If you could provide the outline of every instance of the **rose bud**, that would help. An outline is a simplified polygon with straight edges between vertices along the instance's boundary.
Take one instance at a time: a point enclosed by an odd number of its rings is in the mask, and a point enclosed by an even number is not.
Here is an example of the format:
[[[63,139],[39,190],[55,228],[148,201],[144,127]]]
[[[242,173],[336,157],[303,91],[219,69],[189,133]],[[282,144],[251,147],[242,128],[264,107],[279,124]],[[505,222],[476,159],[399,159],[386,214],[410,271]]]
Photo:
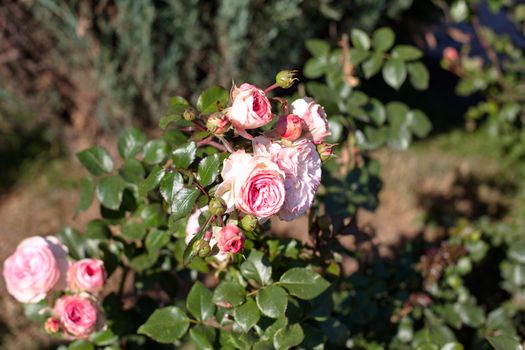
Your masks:
[[[302,119],[297,116],[298,115],[292,114],[287,114],[289,115],[284,115],[280,117],[277,123],[276,130],[278,135],[284,139],[291,141],[295,141],[301,136],[302,132]]]
[[[293,85],[294,81],[298,81],[298,80],[295,76],[297,72],[296,70],[283,70],[279,72],[278,72],[276,76],[276,80],[275,80],[277,85],[282,88],[289,88]]]
[[[228,130],[229,126],[229,120],[227,116],[221,113],[215,113],[211,115],[210,115],[206,123],[206,126],[210,133],[218,135],[222,135],[223,134]]]
[[[95,294],[99,292],[103,288],[106,278],[106,273],[103,262],[98,259],[82,259],[71,264],[68,273],[68,289],[72,291],[79,292],[83,291]]]
[[[195,109],[193,107],[189,106],[187,107],[186,107],[183,113],[183,119],[185,119],[187,121],[191,121],[195,119],[197,113]]]
[[[224,253],[237,253],[241,251],[244,245],[244,237],[241,231],[236,225],[232,224],[228,224],[219,230],[216,235],[217,243],[219,250]]]
[[[14,253],[5,260],[3,270],[3,274],[8,292],[20,302],[25,303],[36,303],[44,299],[49,291],[59,288],[65,287],[65,283],[68,266],[67,257],[67,248],[60,243],[55,237],[40,237],[36,236],[25,239],[19,244]]]
[[[99,310],[93,301],[87,297],[80,295],[65,295],[58,299],[55,304],[54,310],[59,319],[66,336],[75,339],[86,339],[94,332],[98,330],[103,322],[103,317]]]
[[[221,198],[216,197],[212,199],[211,199],[209,203],[209,210],[212,215],[220,216],[224,214],[226,209],[226,205],[225,201]]]
[[[241,219],[240,223],[240,227],[246,231],[250,231],[248,232],[254,231],[256,227],[258,222],[256,217],[252,215],[246,215]]]
[[[60,323],[58,319],[54,317],[49,317],[45,322],[44,324],[44,328],[47,333],[53,335],[51,334],[56,334],[59,330],[60,326]]]
[[[332,158],[334,154],[333,151],[333,144],[323,143],[321,143],[317,145],[317,150],[319,154],[321,161],[326,161],[331,158]]]
[[[210,243],[206,240],[202,239],[195,242],[192,249],[193,250],[193,254],[202,258],[204,258],[208,256],[211,250]]]
[[[307,97],[295,100],[292,104],[292,108],[291,112],[301,118],[304,123],[304,127],[306,134],[305,136],[311,139],[316,145],[322,142],[331,134],[328,123],[327,116],[324,110],[324,108],[311,98]]]

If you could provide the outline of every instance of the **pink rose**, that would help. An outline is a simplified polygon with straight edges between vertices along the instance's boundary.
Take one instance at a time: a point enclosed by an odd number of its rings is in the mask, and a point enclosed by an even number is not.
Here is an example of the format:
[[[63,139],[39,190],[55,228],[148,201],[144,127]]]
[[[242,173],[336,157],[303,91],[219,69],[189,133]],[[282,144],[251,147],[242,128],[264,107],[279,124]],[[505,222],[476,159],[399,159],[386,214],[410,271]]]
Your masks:
[[[324,111],[323,107],[318,104],[312,99],[308,97],[295,100],[292,104],[292,113],[298,115],[303,120],[309,134],[308,137],[315,143],[323,142],[325,138],[331,134],[328,127],[328,123],[325,111]]]
[[[82,259],[71,264],[68,271],[68,286],[69,290],[78,292],[83,291],[95,294],[101,291],[104,285],[106,277],[106,273],[103,262],[98,259]]]
[[[64,285],[68,267],[67,256],[67,248],[60,243],[55,237],[43,237],[35,236],[23,240],[18,246],[13,254],[6,259],[4,263],[3,274],[8,292],[19,301],[23,303],[36,303],[44,299],[49,291],[55,288],[60,288]]]
[[[252,129],[260,127],[271,121],[272,117],[270,102],[263,91],[250,84],[244,83],[239,88],[235,87],[232,92],[232,105],[229,111],[228,116],[231,121],[233,126],[238,130]]]
[[[231,212],[235,208],[245,213],[253,215],[259,218],[266,218],[278,212],[281,208],[284,202],[285,193],[284,182],[284,174],[275,163],[266,157],[258,156],[252,156],[241,150],[233,153],[224,162],[221,174],[223,181],[217,188],[216,195],[222,198],[225,202],[227,206],[227,212]]]
[[[457,50],[453,47],[446,47],[443,51],[443,57],[446,61],[450,62],[454,62],[458,60],[459,58],[459,56]]]
[[[237,253],[243,249],[244,243],[244,237],[240,229],[236,225],[232,224],[228,224],[220,229],[216,234],[217,244],[220,251],[224,253]]]
[[[55,304],[54,310],[59,320],[66,337],[70,337],[76,339],[84,339],[97,330],[102,322],[102,318],[98,309],[92,300],[87,297],[80,295],[65,295],[58,299]]]
[[[305,213],[311,206],[314,200],[316,192],[320,184],[321,176],[321,161],[315,146],[311,141],[304,139],[295,142],[290,146],[286,147],[277,142],[273,142],[269,139],[264,137],[256,137],[253,141],[254,154],[267,157],[273,160],[285,174],[285,180],[284,182],[286,194],[284,204],[278,213],[279,217],[283,220],[290,221]]]
[[[60,322],[57,318],[53,317],[50,317],[45,321],[44,326],[45,331],[49,334],[54,334],[58,332],[60,327]]]
[[[276,130],[278,135],[283,138],[290,141],[294,141],[298,139],[301,135],[302,131],[302,120],[297,115],[293,114],[287,114],[289,115],[284,115],[280,117],[277,123]]]

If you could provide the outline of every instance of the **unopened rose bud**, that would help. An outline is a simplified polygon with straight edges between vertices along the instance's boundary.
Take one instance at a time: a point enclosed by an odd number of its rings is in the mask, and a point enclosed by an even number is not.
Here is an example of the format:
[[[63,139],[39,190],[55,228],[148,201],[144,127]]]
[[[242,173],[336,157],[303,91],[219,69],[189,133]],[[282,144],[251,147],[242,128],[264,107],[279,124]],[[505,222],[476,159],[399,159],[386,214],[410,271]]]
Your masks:
[[[60,324],[58,319],[54,317],[49,317],[45,322],[44,327],[45,331],[49,334],[56,334],[59,330]]]
[[[230,125],[230,124],[229,120],[227,116],[221,113],[215,113],[211,115],[210,115],[207,121],[206,126],[208,130],[212,133],[217,135],[221,135],[225,133],[228,129]]]
[[[276,130],[279,136],[286,140],[293,141],[297,140],[301,136],[302,132],[302,119],[298,116],[294,114],[287,114],[289,115],[284,115],[280,117],[277,123]]]
[[[240,225],[242,229],[249,232],[254,231],[257,225],[257,219],[255,216],[251,215],[245,215],[240,221]]]
[[[294,82],[294,81],[298,81],[298,80],[295,76],[297,72],[296,70],[283,70],[276,74],[276,80],[275,80],[277,85],[282,88],[288,88],[292,86]]]
[[[217,241],[217,245],[220,251],[224,253],[239,253],[242,249],[244,245],[244,236],[237,226],[232,224],[228,224],[220,229],[216,234]]]
[[[216,198],[211,199],[209,203],[209,210],[212,215],[220,216],[224,214],[226,207],[226,203],[220,198],[214,197]]]
[[[197,113],[195,109],[193,107],[189,106],[190,107],[186,107],[183,113],[183,118],[188,121],[191,121],[195,119]]]
[[[317,145],[317,150],[319,154],[321,161],[323,161],[323,162],[329,159],[334,156],[333,149],[334,144],[323,143],[321,143]]]
[[[205,240],[201,239],[194,243],[193,247],[193,251],[194,255],[196,255],[202,258],[204,258],[208,256],[210,252],[211,248],[209,242]]]

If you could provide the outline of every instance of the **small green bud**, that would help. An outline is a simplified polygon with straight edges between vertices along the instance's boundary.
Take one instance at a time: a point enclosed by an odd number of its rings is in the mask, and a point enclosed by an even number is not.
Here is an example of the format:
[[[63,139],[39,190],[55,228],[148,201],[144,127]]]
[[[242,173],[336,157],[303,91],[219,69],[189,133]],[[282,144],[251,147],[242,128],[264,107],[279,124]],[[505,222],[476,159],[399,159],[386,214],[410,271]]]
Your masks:
[[[334,154],[333,151],[333,144],[323,143],[321,143],[317,145],[317,150],[319,154],[321,161],[326,161],[331,158],[332,158]]]
[[[279,72],[278,72],[276,76],[276,80],[275,81],[278,86],[282,88],[289,88],[293,85],[294,81],[298,81],[298,80],[295,76],[297,72],[296,70],[283,70]]]
[[[254,231],[256,227],[258,222],[256,217],[252,215],[247,215],[243,217],[240,222],[240,225],[242,229],[249,232]]]
[[[209,210],[212,215],[220,216],[224,214],[225,213],[226,205],[225,201],[220,198],[215,197],[210,200],[209,205]]]
[[[189,106],[187,107],[186,107],[183,113],[183,118],[188,121],[191,121],[195,119],[197,113],[195,109],[193,107]]]
[[[230,127],[230,123],[228,117],[222,113],[218,112],[219,113],[214,113],[210,115],[206,123],[206,126],[209,132],[213,134],[220,135],[224,134],[228,129]]]
[[[208,256],[211,250],[211,248],[208,241],[201,239],[194,243],[193,247],[193,251],[194,255],[196,255],[202,258],[204,258]]]

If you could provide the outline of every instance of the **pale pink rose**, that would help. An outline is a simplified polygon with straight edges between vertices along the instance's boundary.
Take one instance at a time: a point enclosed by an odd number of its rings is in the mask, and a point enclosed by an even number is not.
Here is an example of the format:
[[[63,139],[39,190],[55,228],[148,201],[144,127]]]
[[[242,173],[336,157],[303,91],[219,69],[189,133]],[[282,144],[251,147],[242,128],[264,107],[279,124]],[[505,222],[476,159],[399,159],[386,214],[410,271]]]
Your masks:
[[[285,146],[278,142],[273,142],[269,139],[264,137],[256,137],[252,142],[253,144],[254,154],[267,157],[277,164],[281,170],[285,173],[285,180],[284,182],[286,194],[284,204],[278,213],[279,217],[283,220],[290,221],[305,213],[311,206],[315,198],[315,194],[320,184],[321,176],[321,160],[314,144],[310,141],[306,139],[302,139],[295,142],[289,146]]]
[[[83,291],[95,294],[99,292],[103,288],[106,278],[106,273],[103,262],[98,259],[82,259],[71,264],[68,271],[68,287],[70,291],[81,292]]]
[[[68,265],[67,258],[67,248],[60,243],[55,237],[45,237],[34,236],[24,240],[19,244],[14,253],[5,260],[3,270],[3,274],[8,292],[19,301],[23,303],[36,303],[44,299],[50,290],[65,287],[65,279],[67,272]]]
[[[216,195],[221,197],[227,205],[227,212],[231,212],[234,208],[248,214],[254,215],[258,218],[266,218],[278,212],[281,208],[284,202],[285,193],[284,184],[284,174],[275,163],[268,158],[263,156],[252,156],[241,150],[233,153],[224,162],[221,174],[223,181],[217,188]]]
[[[295,141],[301,136],[302,132],[302,119],[297,116],[298,115],[292,114],[287,114],[289,115],[284,115],[280,117],[277,123],[276,128],[277,134],[281,137],[287,140],[291,141]]]
[[[55,304],[54,311],[59,320],[66,337],[77,339],[84,339],[86,338],[98,329],[103,321],[100,312],[94,302],[88,297],[81,295],[65,295],[58,299]]]
[[[308,137],[315,143],[323,142],[327,136],[331,134],[328,127],[328,123],[326,114],[322,106],[318,104],[311,98],[307,97],[295,100],[292,104],[292,113],[298,116],[302,119],[308,132]]]
[[[235,87],[232,92],[232,105],[228,112],[228,117],[231,121],[232,125],[238,130],[252,129],[260,127],[266,124],[272,120],[271,106],[270,102],[263,91],[250,84],[244,83],[239,88]]]
[[[241,251],[244,245],[245,238],[241,231],[236,225],[232,224],[228,224],[220,229],[216,234],[217,245],[220,251],[224,253],[237,253]]]

